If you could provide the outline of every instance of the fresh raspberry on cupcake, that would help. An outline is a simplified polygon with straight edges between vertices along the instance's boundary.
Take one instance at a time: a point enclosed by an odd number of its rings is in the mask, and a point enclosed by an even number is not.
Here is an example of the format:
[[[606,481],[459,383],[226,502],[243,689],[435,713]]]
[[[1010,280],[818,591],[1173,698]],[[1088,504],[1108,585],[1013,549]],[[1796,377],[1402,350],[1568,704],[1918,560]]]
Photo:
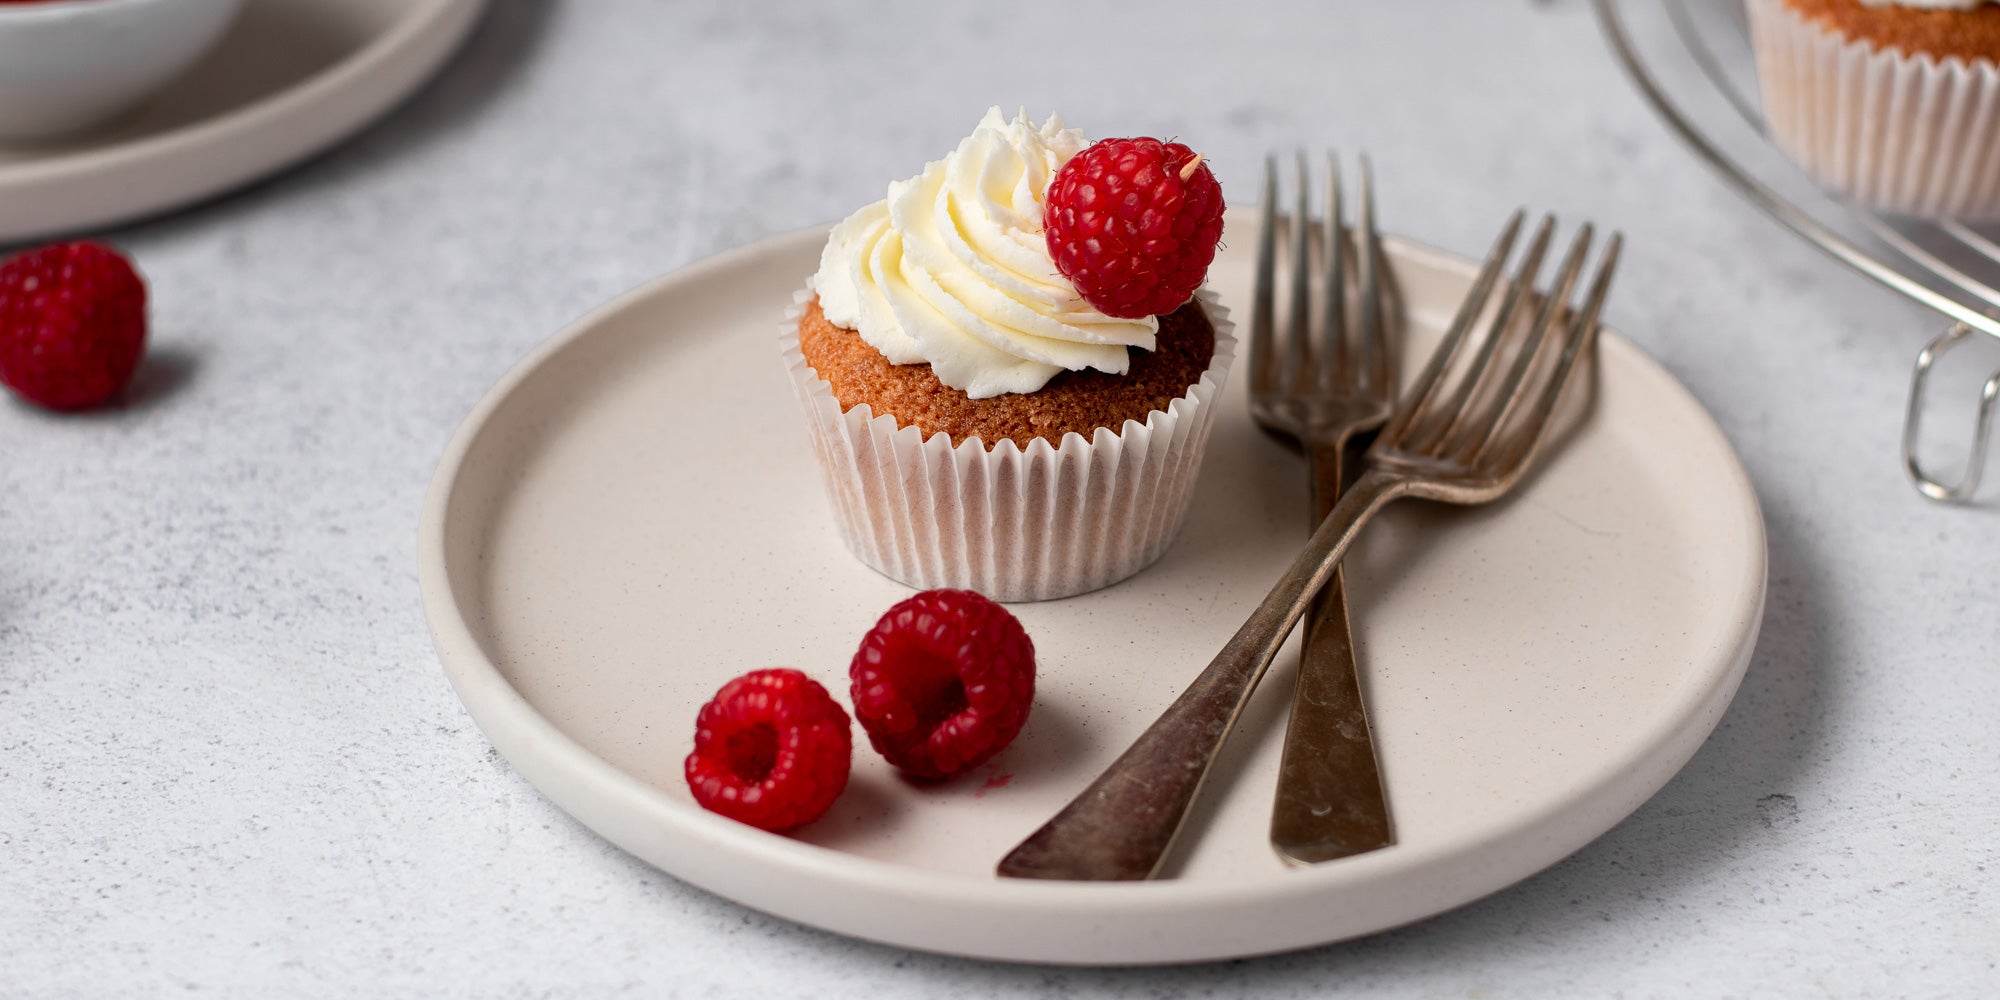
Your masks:
[[[1222,234],[1224,203],[1219,184],[1200,156],[1185,145],[1147,137],[1099,140],[1068,161],[1054,177],[1046,204],[1047,240],[1052,260],[1085,299],[1109,316],[1133,318],[1170,313],[1191,299],[1204,280]]]

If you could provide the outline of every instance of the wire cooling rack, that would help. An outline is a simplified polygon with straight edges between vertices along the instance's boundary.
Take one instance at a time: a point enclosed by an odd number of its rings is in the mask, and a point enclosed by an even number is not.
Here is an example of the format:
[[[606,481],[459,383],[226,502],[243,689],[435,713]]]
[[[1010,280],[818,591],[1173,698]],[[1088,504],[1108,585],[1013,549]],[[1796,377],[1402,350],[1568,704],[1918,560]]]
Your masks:
[[[1983,337],[2000,345],[2000,239],[1958,222],[1920,222],[1882,217],[1819,192],[1770,145],[1758,104],[1746,22],[1740,4],[1670,0],[1623,4],[1613,0],[1592,0],[1608,43],[1638,89],[1670,129],[1731,187],[1765,213],[1829,255],[1888,288],[1934,310],[1951,324],[1919,352],[1912,371],[1902,438],[1903,464],[1917,489],[1932,500],[1965,503],[1975,497],[1986,460],[2000,387],[2000,371],[1993,371],[1979,390],[1969,439],[1952,439],[1966,451],[1956,471],[1940,476],[1919,457],[1928,449],[1923,416],[1941,407],[1928,399],[1934,369],[1949,356],[1972,358],[1969,342]]]

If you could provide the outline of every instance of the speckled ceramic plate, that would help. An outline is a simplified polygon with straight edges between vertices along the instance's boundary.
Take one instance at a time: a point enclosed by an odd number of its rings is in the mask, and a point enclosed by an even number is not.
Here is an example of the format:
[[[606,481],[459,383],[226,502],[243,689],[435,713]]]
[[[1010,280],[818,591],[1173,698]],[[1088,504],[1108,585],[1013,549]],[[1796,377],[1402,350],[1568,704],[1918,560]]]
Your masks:
[[[1360,935],[1434,914],[1503,888],[1573,852],[1634,810],[1685,762],[1719,719],[1746,666],[1761,617],[1766,557],[1759,507],[1736,456],[1709,416],[1671,376],[1617,335],[1603,340],[1596,401],[1564,448],[1510,500],[1472,511],[1405,502],[1382,515],[1349,558],[1360,653],[1399,842],[1388,849],[1306,870],[1285,867],[1264,841],[1293,656],[1284,653],[1266,681],[1160,882],[1077,884],[999,880],[992,866],[1118,754],[1241,623],[1304,539],[1305,483],[1301,460],[1253,428],[1240,384],[1227,386],[1187,529],[1162,561],[1124,583],[1079,598],[1015,606],[1041,657],[1036,707],[1018,742],[978,772],[937,786],[906,783],[860,742],[852,785],[828,816],[791,837],[761,833],[695,807],[680,775],[697,708],[728,678],[755,667],[795,665],[844,696],[846,666],[860,636],[906,589],[866,569],[841,547],[773,341],[778,318],[815,264],[824,230],[779,237],[676,272],[589,315],[527,358],[479,403],[446,451],[423,512],[420,558],[424,602],[446,672],[474,718],[521,775],[594,831],[675,876],[758,909],[850,935],[921,949],[1003,959],[1074,963],[1182,962],[1290,949]],[[1422,348],[1435,338],[1471,278],[1469,262],[1402,241],[1388,250]],[[1235,234],[1210,277],[1227,304],[1245,301],[1255,223],[1232,215]]]
[[[0,144],[0,243],[99,227],[186,205],[262,177],[334,144],[393,107],[432,75],[474,26],[487,0],[249,0],[229,34],[202,62],[131,114],[99,130],[29,146]]]

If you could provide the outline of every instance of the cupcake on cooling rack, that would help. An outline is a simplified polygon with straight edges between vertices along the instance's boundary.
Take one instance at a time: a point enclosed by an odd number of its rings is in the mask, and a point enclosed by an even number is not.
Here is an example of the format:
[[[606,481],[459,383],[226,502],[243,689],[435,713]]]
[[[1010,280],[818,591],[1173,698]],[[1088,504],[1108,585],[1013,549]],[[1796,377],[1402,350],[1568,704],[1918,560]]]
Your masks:
[[[1104,587],[1136,573],[1163,555],[1184,517],[1234,344],[1225,312],[1200,287],[1221,233],[1222,196],[1211,172],[1186,146],[1149,139],[1108,140],[1092,145],[1054,116],[1037,127],[1024,113],[1009,122],[995,107],[956,149],[834,228],[815,272],[788,318],[780,344],[810,424],[836,521],[847,546],[866,564],[914,588],[972,588],[1000,600],[1048,600]]]
[[[1980,0],[1746,0],[1765,114],[1774,141],[1824,187],[1877,210],[1926,219],[2000,220],[2000,3]]]

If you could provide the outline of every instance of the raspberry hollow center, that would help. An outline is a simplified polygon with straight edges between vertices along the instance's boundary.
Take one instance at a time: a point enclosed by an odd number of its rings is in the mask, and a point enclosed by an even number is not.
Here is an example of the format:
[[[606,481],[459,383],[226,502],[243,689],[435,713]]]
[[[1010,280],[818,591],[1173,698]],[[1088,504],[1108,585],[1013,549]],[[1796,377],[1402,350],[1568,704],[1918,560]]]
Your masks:
[[[727,738],[726,757],[735,775],[746,784],[757,784],[766,780],[775,766],[779,742],[776,730],[769,722],[757,722],[731,733]]]
[[[950,719],[965,711],[969,703],[962,679],[946,664],[933,660],[927,661],[914,686],[913,706],[918,716],[918,731],[927,732],[935,729]]]

